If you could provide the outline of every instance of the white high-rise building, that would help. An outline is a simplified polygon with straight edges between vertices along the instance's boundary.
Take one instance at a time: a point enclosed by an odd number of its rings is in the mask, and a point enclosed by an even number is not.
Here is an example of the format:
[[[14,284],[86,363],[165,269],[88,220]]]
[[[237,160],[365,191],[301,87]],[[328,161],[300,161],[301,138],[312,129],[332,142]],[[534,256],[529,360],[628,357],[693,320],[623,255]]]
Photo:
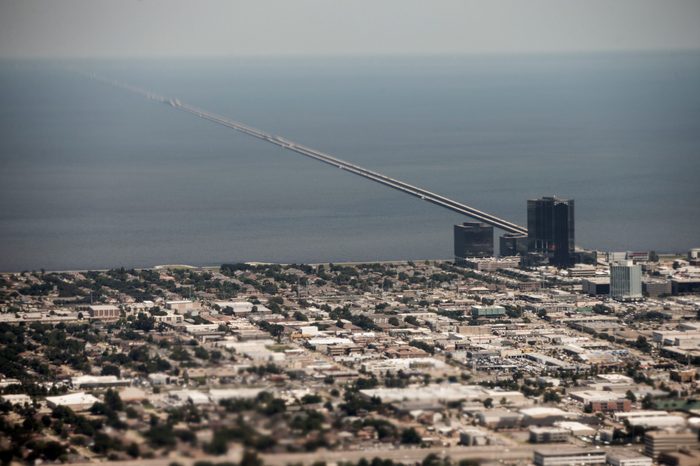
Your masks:
[[[614,299],[625,300],[642,298],[642,271],[640,265],[636,265],[630,260],[626,260],[611,264],[610,269],[610,296]]]

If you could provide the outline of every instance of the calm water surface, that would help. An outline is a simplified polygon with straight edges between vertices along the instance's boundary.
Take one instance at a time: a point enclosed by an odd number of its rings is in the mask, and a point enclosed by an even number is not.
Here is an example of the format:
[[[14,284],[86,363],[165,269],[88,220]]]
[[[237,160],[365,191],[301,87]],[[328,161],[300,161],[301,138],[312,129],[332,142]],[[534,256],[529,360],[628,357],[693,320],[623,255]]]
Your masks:
[[[526,199],[553,194],[577,200],[577,244],[605,250],[644,250],[679,251],[700,245],[700,59],[699,53],[663,54],[490,57],[307,59],[237,59],[201,61],[83,61],[71,65],[152,89],[443,194],[524,225]],[[231,261],[305,262],[355,260],[450,258],[452,224],[464,220],[459,215],[257,140],[65,71],[62,63],[4,61],[0,63],[0,270],[96,268],[170,263],[215,264]]]

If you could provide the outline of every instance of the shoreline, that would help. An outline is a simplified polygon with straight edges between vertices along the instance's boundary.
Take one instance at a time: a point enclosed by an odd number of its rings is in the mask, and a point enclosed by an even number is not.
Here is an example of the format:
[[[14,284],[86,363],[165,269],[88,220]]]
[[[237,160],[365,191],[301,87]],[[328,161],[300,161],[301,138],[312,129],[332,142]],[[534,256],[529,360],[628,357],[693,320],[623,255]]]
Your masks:
[[[224,264],[233,264],[240,263],[252,265],[278,265],[282,266],[301,265],[315,266],[332,264],[337,265],[387,264],[399,264],[411,262],[451,262],[453,259],[441,258],[436,259],[408,259],[386,260],[348,261],[301,262],[271,262],[253,261],[231,262],[222,262],[217,265],[213,264],[205,265],[173,264],[159,264],[151,266],[134,267],[118,266],[107,268],[65,269],[53,269],[55,270],[44,269],[43,273],[72,273],[103,272],[123,268],[126,270],[147,270],[174,269],[178,268],[199,270],[218,269]],[[41,269],[26,269],[21,271],[0,271],[0,275],[6,275],[37,272],[41,273]]]
[[[222,264],[229,264],[242,263],[252,265],[278,265],[282,266],[299,265],[315,266],[332,264],[337,265],[387,264],[399,264],[411,262],[452,262],[453,258],[423,258],[421,259],[397,259],[375,260],[351,261],[296,262],[276,262],[254,261],[230,262],[225,261],[218,264],[197,265],[183,264],[158,264],[150,266],[133,267],[119,266],[104,268],[64,269],[45,269],[43,273],[72,273],[103,272],[123,268],[127,270],[152,270],[181,268],[198,270],[219,269]],[[666,260],[685,257],[687,252],[671,252],[657,253],[660,259]],[[0,275],[5,275],[41,272],[41,269],[27,269],[19,271],[0,271]]]

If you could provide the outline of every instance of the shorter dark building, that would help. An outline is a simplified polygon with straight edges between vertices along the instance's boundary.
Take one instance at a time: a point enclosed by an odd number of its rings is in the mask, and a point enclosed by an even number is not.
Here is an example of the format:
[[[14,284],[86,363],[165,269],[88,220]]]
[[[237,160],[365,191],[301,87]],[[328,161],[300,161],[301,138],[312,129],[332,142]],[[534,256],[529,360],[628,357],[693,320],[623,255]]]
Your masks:
[[[528,236],[526,235],[515,233],[506,233],[499,237],[499,247],[501,256],[508,256],[525,255],[528,250]]]
[[[610,292],[610,279],[601,277],[590,277],[592,278],[582,279],[582,291],[587,294],[592,296],[603,295],[608,295]]]
[[[675,295],[689,293],[696,293],[700,292],[700,278],[675,278],[671,280],[672,288],[672,294]]]
[[[700,451],[688,449],[684,449],[676,452],[663,452],[659,454],[658,462],[660,465],[673,466],[697,466],[700,462]]]
[[[466,257],[491,257],[494,255],[493,234],[493,227],[479,222],[465,222],[460,225],[454,225],[454,250],[455,262],[462,263]]]

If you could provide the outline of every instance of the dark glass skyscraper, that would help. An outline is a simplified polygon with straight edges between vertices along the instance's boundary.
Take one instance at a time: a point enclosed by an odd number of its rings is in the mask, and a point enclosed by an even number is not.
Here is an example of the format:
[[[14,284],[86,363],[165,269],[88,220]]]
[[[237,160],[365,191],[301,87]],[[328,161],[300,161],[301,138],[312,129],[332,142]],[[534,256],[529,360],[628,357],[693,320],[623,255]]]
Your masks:
[[[470,257],[492,257],[494,253],[493,227],[479,222],[465,222],[460,225],[454,225],[454,249],[455,261],[459,262],[465,258]]]
[[[555,197],[544,197],[540,199],[528,200],[528,248],[530,252],[541,254],[548,258],[550,264],[560,267],[566,267],[574,264],[574,245],[575,241],[574,230],[574,200],[559,199]]]

